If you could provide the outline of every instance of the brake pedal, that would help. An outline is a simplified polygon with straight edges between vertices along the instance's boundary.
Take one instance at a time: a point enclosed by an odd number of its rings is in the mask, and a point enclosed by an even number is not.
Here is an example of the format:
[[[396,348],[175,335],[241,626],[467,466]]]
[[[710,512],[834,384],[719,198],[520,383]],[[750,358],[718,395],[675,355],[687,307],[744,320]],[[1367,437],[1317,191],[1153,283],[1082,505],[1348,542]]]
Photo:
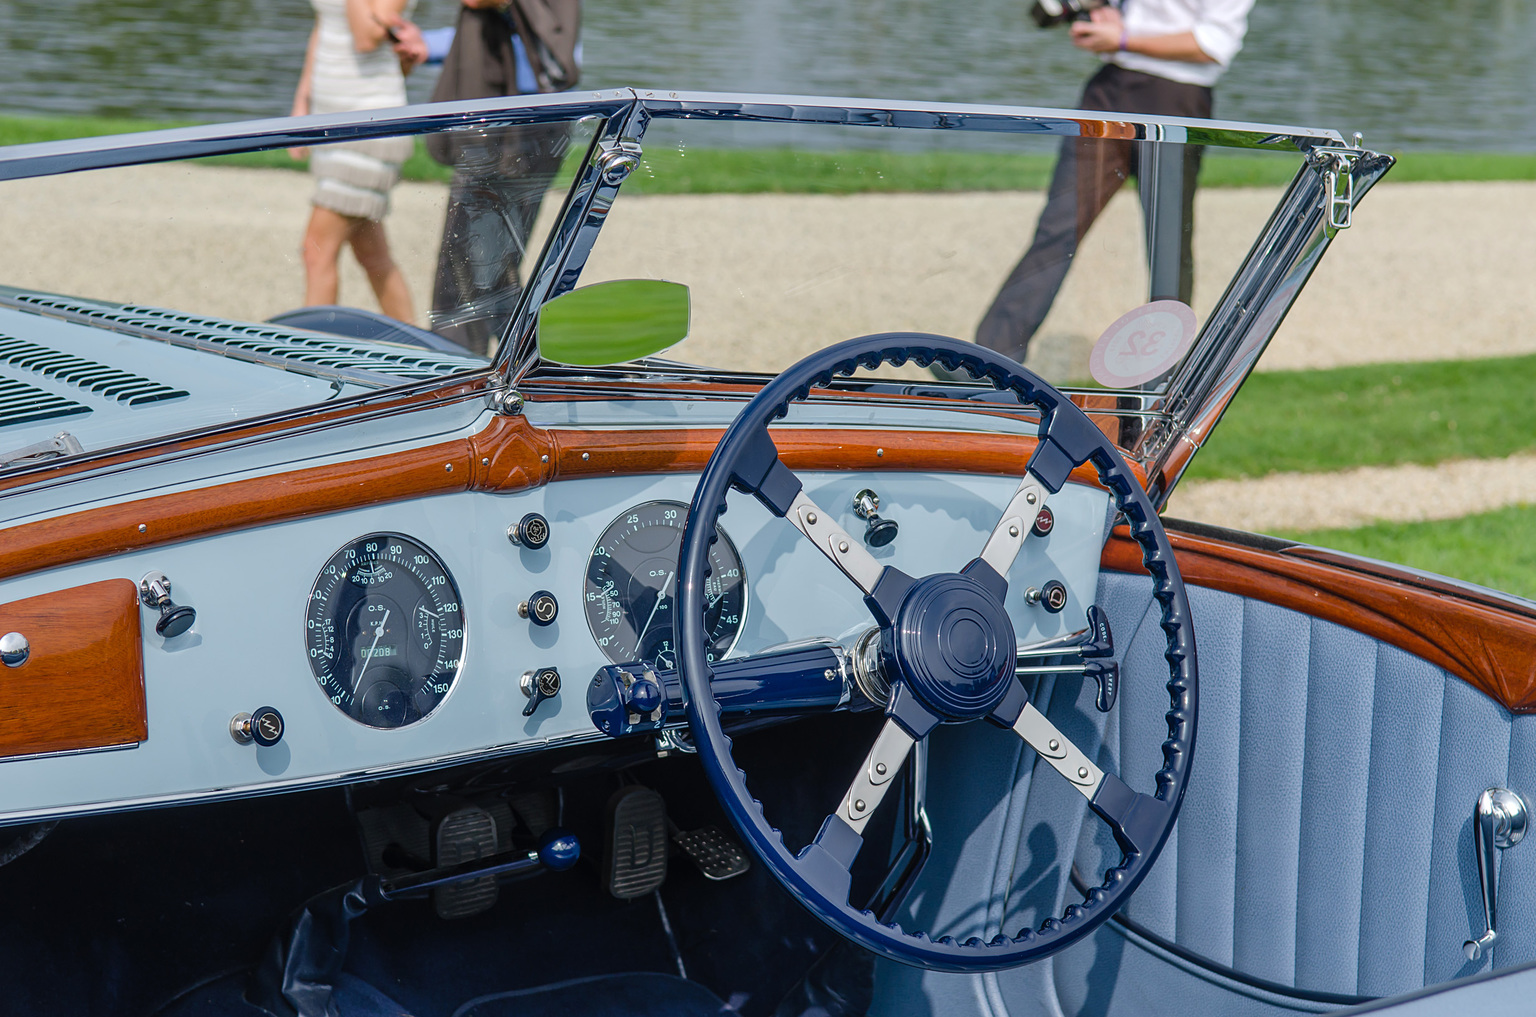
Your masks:
[[[733,836],[716,825],[711,824],[692,831],[673,830],[672,840],[686,856],[696,865],[706,878],[715,881],[726,880],[743,874],[751,868],[750,860],[742,846]]]
[[[630,785],[617,791],[608,802],[608,839],[603,887],[617,899],[626,900],[648,895],[661,887],[666,875],[668,848],[668,824],[665,803],[659,792],[637,785]]]
[[[447,867],[491,856],[497,853],[497,831],[495,818],[484,809],[470,805],[448,814],[439,823],[436,836],[436,866]],[[431,891],[436,912],[443,919],[464,918],[487,910],[495,904],[499,894],[497,879],[492,875],[436,887]]]

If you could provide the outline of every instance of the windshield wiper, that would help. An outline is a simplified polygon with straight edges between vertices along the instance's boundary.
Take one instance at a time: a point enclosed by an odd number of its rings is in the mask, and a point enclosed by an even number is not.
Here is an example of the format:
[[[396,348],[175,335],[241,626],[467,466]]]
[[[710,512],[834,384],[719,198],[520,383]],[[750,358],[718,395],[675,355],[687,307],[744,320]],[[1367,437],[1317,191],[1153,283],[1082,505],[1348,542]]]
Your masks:
[[[12,465],[32,463],[84,453],[83,445],[70,432],[61,432],[49,439],[16,449],[7,453],[0,453],[0,468],[7,467]]]

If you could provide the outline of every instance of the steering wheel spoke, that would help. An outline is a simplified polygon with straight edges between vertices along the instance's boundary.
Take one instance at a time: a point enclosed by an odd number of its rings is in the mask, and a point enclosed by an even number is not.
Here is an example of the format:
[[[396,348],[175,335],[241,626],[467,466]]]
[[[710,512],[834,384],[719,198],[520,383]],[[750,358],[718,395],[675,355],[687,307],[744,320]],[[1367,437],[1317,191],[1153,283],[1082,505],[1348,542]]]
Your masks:
[[[918,740],[895,718],[888,718],[840,803],[837,815],[861,836],[870,818],[894,784],[895,778]]]
[[[1011,729],[1082,794],[1092,802],[1105,776],[1104,772],[1043,714],[1030,703],[1025,702]]]
[[[1044,506],[1047,495],[1046,487],[1031,473],[1027,470],[1020,484],[988,538],[978,559],[985,562],[1006,582],[1007,575],[1032,528],[1040,511]]]
[[[854,539],[836,523],[833,517],[814,502],[801,488],[794,498],[785,517],[802,534],[867,596],[873,595],[886,567],[877,562],[860,541]]]

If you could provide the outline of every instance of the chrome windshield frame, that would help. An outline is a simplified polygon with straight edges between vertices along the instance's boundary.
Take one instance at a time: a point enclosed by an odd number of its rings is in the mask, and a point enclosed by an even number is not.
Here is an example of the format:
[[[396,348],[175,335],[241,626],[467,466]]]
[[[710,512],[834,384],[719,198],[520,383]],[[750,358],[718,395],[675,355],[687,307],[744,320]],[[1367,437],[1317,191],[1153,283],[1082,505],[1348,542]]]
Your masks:
[[[1194,347],[1162,391],[1094,391],[1119,397],[1122,415],[1144,418],[1145,426],[1130,452],[1147,468],[1155,503],[1162,504],[1264,349],[1334,234],[1325,221],[1322,168],[1313,154],[1323,150],[1352,153],[1356,204],[1391,165],[1391,157],[1349,148],[1335,130],[1028,107],[787,95],[718,93],[621,88],[401,107],[357,113],[271,119],[22,145],[0,149],[0,181],[89,170],[455,129],[598,119],[598,128],[485,379],[491,388],[511,388],[540,364],[534,325],[541,304],[574,288],[624,178],[605,173],[602,159],[617,143],[639,143],[654,118],[932,130],[1053,137],[1097,137],[1300,153],[1307,158],[1196,339]],[[668,364],[665,372],[706,378],[712,372]]]

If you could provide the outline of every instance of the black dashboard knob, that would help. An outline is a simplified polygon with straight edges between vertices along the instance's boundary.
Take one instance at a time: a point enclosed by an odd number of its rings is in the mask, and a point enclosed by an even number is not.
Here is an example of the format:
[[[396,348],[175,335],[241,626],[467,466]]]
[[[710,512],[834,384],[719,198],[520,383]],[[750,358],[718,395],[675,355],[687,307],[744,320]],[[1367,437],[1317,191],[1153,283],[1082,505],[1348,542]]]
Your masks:
[[[556,620],[558,613],[558,603],[553,594],[545,590],[537,590],[526,600],[519,604],[518,614],[538,626],[547,626]]]
[[[160,610],[160,616],[155,625],[155,632],[162,637],[168,639],[181,635],[191,628],[196,619],[196,610],[189,606],[175,604],[171,598],[171,581],[162,573],[152,570],[140,579],[139,589],[141,602],[147,607]]]
[[[1039,588],[1031,587],[1026,590],[1024,595],[1026,603],[1033,605],[1038,604],[1044,607],[1050,613],[1060,613],[1066,606],[1069,598],[1066,588],[1059,580],[1049,580]]]
[[[509,526],[507,532],[508,539],[514,544],[534,550],[542,549],[549,541],[551,530],[548,520],[539,513],[530,511],[520,521]]]
[[[155,626],[155,631],[161,636],[168,639],[181,635],[189,629],[196,620],[196,612],[194,608],[184,605],[178,605],[168,602],[161,607],[161,615]]]
[[[523,712],[524,717],[532,716],[542,702],[557,695],[561,688],[561,680],[558,670],[554,667],[547,667],[525,672],[520,681],[521,691],[530,699]]]
[[[238,714],[230,721],[230,733],[238,743],[247,744],[254,742],[259,746],[270,747],[281,741],[285,732],[285,722],[280,712],[271,706],[263,706],[248,714],[244,713]]]

